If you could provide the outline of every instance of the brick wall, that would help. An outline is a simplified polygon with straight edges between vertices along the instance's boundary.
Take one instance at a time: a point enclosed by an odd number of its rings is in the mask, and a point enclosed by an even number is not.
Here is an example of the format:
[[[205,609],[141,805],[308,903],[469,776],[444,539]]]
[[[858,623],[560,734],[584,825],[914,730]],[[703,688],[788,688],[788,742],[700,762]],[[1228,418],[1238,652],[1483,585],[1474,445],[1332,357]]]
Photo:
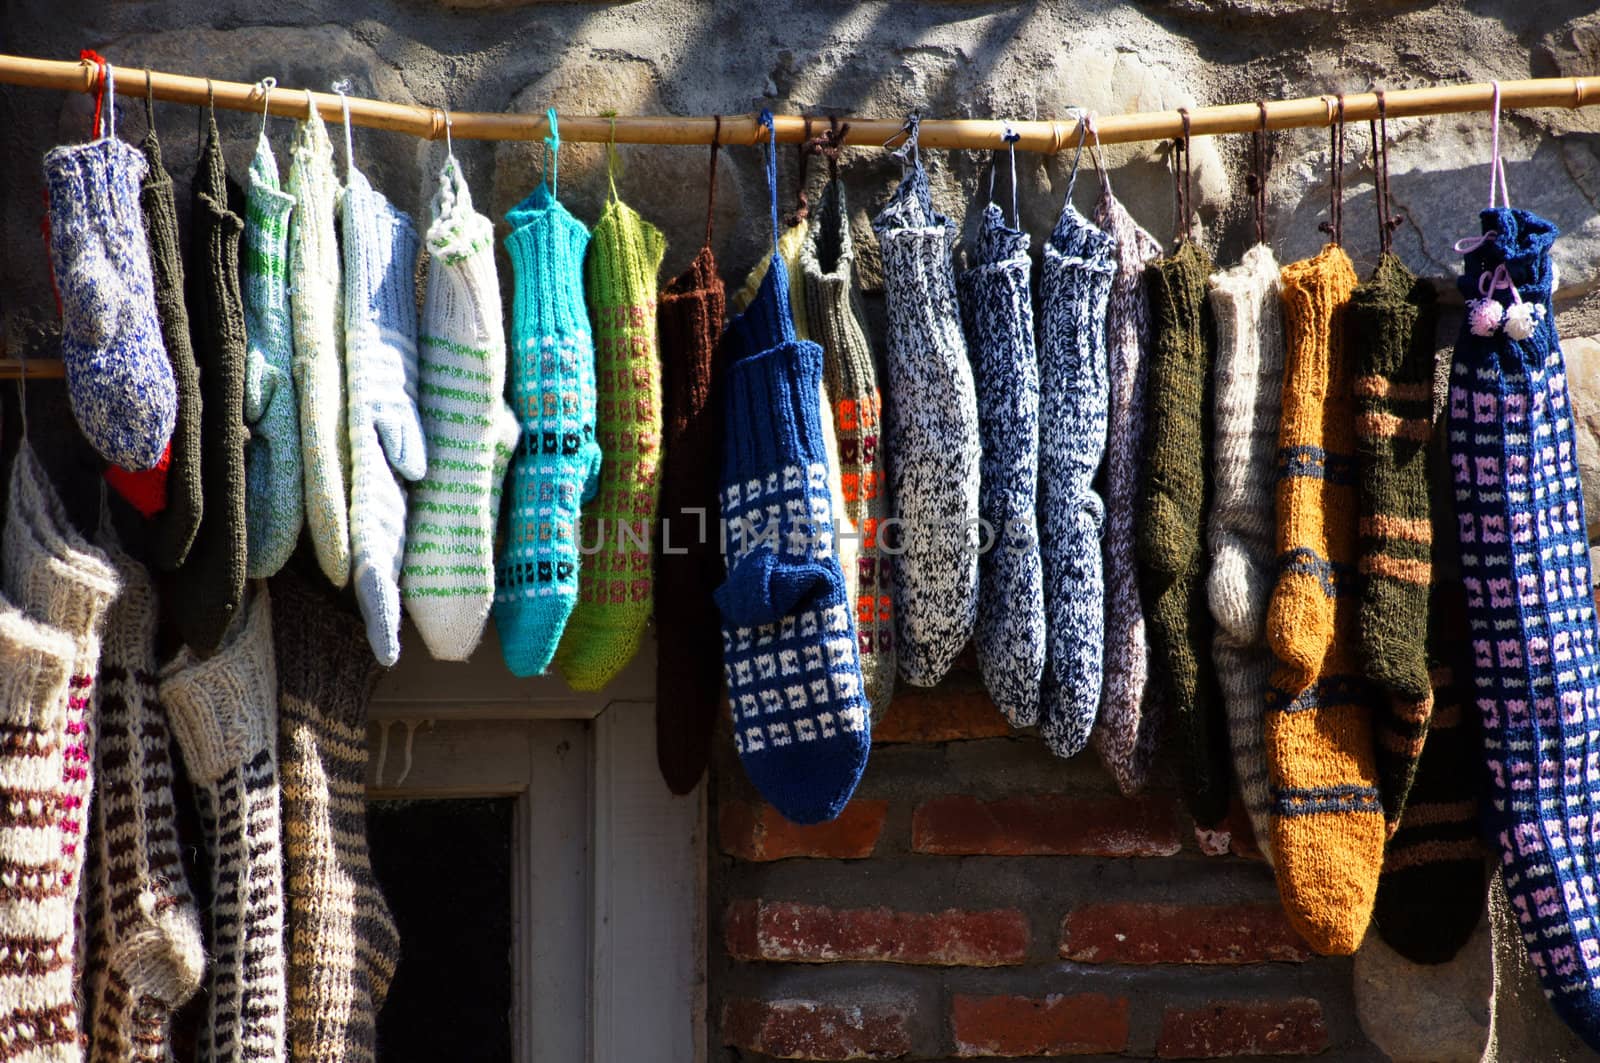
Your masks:
[[[1167,771],[1144,796],[1123,800],[1091,752],[1063,763],[1031,735],[1013,735],[988,699],[970,658],[935,691],[902,689],[877,733],[871,761],[856,798],[834,823],[802,829],[786,823],[750,790],[726,740],[715,773],[712,814],[717,836],[711,871],[710,1054],[714,1061],[1101,1057],[1174,1059],[1318,1054],[1321,1059],[1382,1059],[1356,1026],[1349,960],[1315,957],[1285,922],[1270,871],[1253,852],[1208,858],[1200,853]]]

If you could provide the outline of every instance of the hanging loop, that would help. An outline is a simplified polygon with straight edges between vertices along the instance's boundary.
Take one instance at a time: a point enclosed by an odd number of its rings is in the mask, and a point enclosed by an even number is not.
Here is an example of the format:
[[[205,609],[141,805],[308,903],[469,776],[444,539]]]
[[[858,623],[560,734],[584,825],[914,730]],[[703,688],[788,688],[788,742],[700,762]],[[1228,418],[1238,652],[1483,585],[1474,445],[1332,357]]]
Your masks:
[[[1319,231],[1326,233],[1334,245],[1342,245],[1343,166],[1345,147],[1344,124],[1344,96],[1341,92],[1329,109],[1333,116],[1330,125],[1330,195],[1329,219],[1318,226]]]
[[[765,165],[769,194],[773,255],[778,255],[779,215],[777,193],[777,157],[775,123],[771,110],[763,108],[758,117],[758,127],[767,130],[767,143],[765,147]]]
[[[277,78],[268,75],[256,83],[253,87],[252,92],[260,92],[262,99],[262,118],[260,136],[266,137],[268,119],[270,114],[270,95],[277,85]]]
[[[1078,108],[1073,108],[1077,118],[1075,125],[1078,133],[1078,139],[1072,164],[1065,196],[1065,203],[1070,204],[1074,193],[1076,177],[1078,172],[1081,159],[1087,140],[1089,128],[1084,119],[1086,112]],[[1185,117],[1185,127],[1187,130],[1187,117]]]
[[[716,187],[717,169],[722,121],[722,116],[718,114],[714,116],[714,130],[710,153],[705,235],[704,244],[709,247],[712,241]]]
[[[150,70],[147,67],[144,71],[146,85],[145,110],[148,130],[153,134],[155,129],[153,82]]]
[[[348,78],[337,80],[331,87],[333,92],[340,95],[346,153],[346,181],[354,168],[353,155],[353,137],[350,118],[350,109],[349,94],[352,88],[352,81]]]
[[[115,137],[115,74],[114,67],[106,60],[103,64],[104,83],[105,121],[104,136],[109,139]]]
[[[610,128],[607,146],[607,163],[610,198],[615,202],[618,198],[616,187],[616,174],[620,159],[615,139],[617,112],[613,109],[601,113],[608,118],[610,123]]]
[[[840,124],[836,115],[829,115],[829,129],[820,134],[817,140],[817,153],[823,156],[827,161],[829,169],[829,182],[838,181],[838,162],[843,142],[850,129],[849,123]]]
[[[1386,99],[1383,89],[1375,92],[1377,107],[1376,124],[1370,123],[1373,145],[1375,180],[1375,191],[1379,215],[1380,252],[1385,254],[1391,252],[1393,234],[1403,223],[1403,217],[1393,212],[1388,167],[1388,143],[1386,123]]]
[[[561,146],[558,115],[554,106],[547,108],[546,117],[549,132],[543,139],[543,150],[551,197],[553,199],[558,198],[559,177],[559,154]]]
[[[98,138],[104,136],[104,108],[107,95],[109,64],[107,60],[93,49],[81,49],[79,57],[80,62],[89,68],[88,91],[94,93],[94,109],[91,124],[91,137]]]
[[[1192,189],[1190,156],[1191,152],[1191,118],[1187,108],[1177,108],[1183,130],[1181,138],[1175,141],[1173,158],[1178,218],[1176,243],[1182,245],[1192,237]]]
[[[1257,244],[1267,244],[1266,217],[1267,207],[1268,172],[1270,165],[1270,152],[1267,107],[1265,101],[1258,101],[1259,117],[1259,128],[1252,132],[1252,161],[1251,170],[1247,177],[1247,189],[1252,198]]]
[[[1098,131],[1096,115],[1093,111],[1084,111],[1080,120],[1082,127],[1092,139],[1090,146],[1091,159],[1094,165],[1101,185],[1102,193],[1108,197],[1111,193],[1109,172],[1105,165]]]
[[[901,130],[884,142],[884,148],[903,136],[903,141],[892,153],[894,157],[901,161],[903,168],[920,169],[920,159],[918,142],[920,126],[920,115],[913,111],[907,118]]]
[[[1509,194],[1506,183],[1505,170],[1500,149],[1501,105],[1501,87],[1499,81],[1490,81],[1492,92],[1491,110],[1492,114],[1491,127],[1492,133],[1489,208],[1497,207],[1496,196],[1497,182],[1502,207],[1510,209]]]
[[[804,222],[809,214],[809,204],[807,196],[808,166],[809,158],[817,150],[812,137],[813,118],[808,115],[803,115],[803,138],[797,146],[797,168],[796,201],[795,207],[785,220],[787,226],[792,228]]]

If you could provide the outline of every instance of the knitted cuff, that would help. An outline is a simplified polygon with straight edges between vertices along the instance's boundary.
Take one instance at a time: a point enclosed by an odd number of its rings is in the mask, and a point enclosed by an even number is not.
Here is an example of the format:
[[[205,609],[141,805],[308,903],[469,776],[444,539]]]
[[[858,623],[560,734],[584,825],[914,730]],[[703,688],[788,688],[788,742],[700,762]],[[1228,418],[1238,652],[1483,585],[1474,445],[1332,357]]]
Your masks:
[[[754,296],[742,312],[729,321],[723,340],[727,358],[742,359],[769,349],[776,344],[793,342],[796,337],[790,301],[788,270],[780,254],[773,252]]]
[[[584,260],[591,234],[567,209],[552,198],[543,184],[505,215],[512,229],[504,241],[516,279],[513,311],[518,330],[529,337],[564,335],[591,331],[582,285]]]
[[[354,728],[364,726],[366,707],[382,670],[371,652],[361,620],[345,611],[341,604],[298,575],[285,571],[271,581],[273,604],[273,633],[280,691],[286,696],[297,698],[317,708],[323,716]]]
[[[0,602],[0,700],[0,709],[8,725],[31,725],[46,710],[65,703],[67,685],[75,651],[74,641],[66,631],[28,619],[19,608]]]
[[[22,443],[14,459],[8,497],[3,548],[6,594],[35,618],[79,638],[98,633],[106,610],[120,588],[117,576],[105,557],[73,528],[60,499],[30,445]]]
[[[44,166],[47,187],[51,189],[52,201],[59,194],[82,209],[64,219],[52,215],[52,242],[56,237],[56,226],[66,221],[61,237],[73,238],[87,232],[91,226],[97,229],[108,224],[115,235],[125,236],[140,222],[138,189],[148,172],[148,165],[143,155],[130,144],[115,138],[103,138],[91,142],[54,148],[45,155]]]
[[[591,253],[587,264],[592,270],[601,262],[609,272],[609,276],[593,278],[590,282],[599,291],[606,292],[623,306],[654,300],[657,275],[665,248],[665,238],[658,228],[646,221],[632,207],[614,198],[603,210],[594,230],[613,245],[604,252]],[[609,226],[604,223],[614,214],[618,220]]]
[[[1463,272],[1456,282],[1464,297],[1470,301],[1480,298],[1479,280],[1482,274],[1494,271],[1499,264],[1506,265],[1510,278],[1523,302],[1544,303],[1550,299],[1554,283],[1554,269],[1549,256],[1550,249],[1559,231],[1553,223],[1526,210],[1497,207],[1480,211],[1480,224],[1484,234],[1495,233],[1494,238],[1485,240],[1465,256]]]
[[[821,347],[808,341],[791,341],[734,362],[728,369],[726,413],[724,481],[735,482],[765,477],[782,468],[807,465],[825,460],[818,407],[822,357]]]
[[[243,617],[231,625],[215,655],[202,661],[187,645],[160,671],[160,696],[191,775],[201,784],[214,784],[250,752],[271,747],[276,741],[276,672],[272,639],[270,598],[264,586],[258,585]],[[270,707],[267,716],[258,716],[252,711],[262,705]]]
[[[372,188],[364,174],[352,168],[341,204],[346,249],[345,285],[345,324],[347,329],[373,323],[384,329],[400,327],[396,323],[415,318],[415,299],[410,267],[418,257],[418,237],[411,219]],[[349,245],[365,261],[350,263]],[[392,283],[394,273],[403,269],[405,283]]]

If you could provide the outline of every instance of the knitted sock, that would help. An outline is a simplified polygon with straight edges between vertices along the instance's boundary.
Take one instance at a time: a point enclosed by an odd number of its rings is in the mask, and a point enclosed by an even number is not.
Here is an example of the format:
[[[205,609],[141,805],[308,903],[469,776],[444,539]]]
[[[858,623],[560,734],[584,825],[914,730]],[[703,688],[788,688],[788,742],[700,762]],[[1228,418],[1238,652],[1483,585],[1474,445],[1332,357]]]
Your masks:
[[[880,242],[888,322],[886,352],[888,395],[884,434],[896,535],[881,545],[897,551],[892,564],[899,672],[911,684],[927,687],[939,683],[974,631],[977,613],[980,446],[975,385],[960,322],[950,253],[956,226],[934,210],[925,170],[916,162],[872,223]]]
[[[987,522],[994,542],[979,558],[980,594],[975,639],[979,666],[990,696],[1014,728],[1039,724],[1040,694],[1046,654],[1045,596],[1042,576],[1036,494],[1039,471],[1039,358],[1035,351],[1028,235],[1005,225],[1002,207],[992,202],[985,207],[972,254],[973,264],[959,279],[967,348],[976,355],[973,367],[977,392],[981,451],[980,517]]]
[[[1276,522],[1272,489],[1276,466],[1284,353],[1279,284],[1280,268],[1267,244],[1258,244],[1246,251],[1240,264],[1210,278],[1210,301],[1217,329],[1218,353],[1215,375],[1215,494],[1207,530],[1213,565],[1207,583],[1209,605],[1216,627],[1211,651],[1224,702],[1235,780],[1260,850],[1270,865],[1270,797],[1264,737],[1265,692],[1276,660],[1266,641],[1265,627],[1274,580]]]
[[[334,223],[340,190],[333,162],[333,150],[323,120],[314,108],[298,128],[286,190],[296,201],[289,237],[290,304],[293,327],[293,373],[303,448],[305,518],[321,569],[335,587],[344,587],[350,578],[349,511],[350,453],[346,422],[342,312],[343,299],[340,254]]]
[[[369,1063],[374,1059],[376,1020],[394,976],[401,948],[396,927],[372,872],[366,830],[367,704],[380,672],[363,639],[360,623],[292,573],[273,582],[273,634],[279,681],[279,750],[286,889],[288,905],[289,993],[288,1035],[290,1059],[312,1063]]]
[[[1199,828],[1209,832],[1227,815],[1230,798],[1230,771],[1226,723],[1211,654],[1213,624],[1204,593],[1207,559],[1202,548],[1202,529],[1212,496],[1212,367],[1215,355],[1214,325],[1205,287],[1214,267],[1207,253],[1187,241],[1172,255],[1154,262],[1146,272],[1153,327],[1146,401],[1145,466],[1136,524],[1140,592],[1143,598],[1155,674],[1167,676],[1166,693],[1182,744],[1182,795]],[[1205,836],[1209,849],[1227,849],[1222,837]]]
[[[119,590],[115,569],[73,529],[46,473],[25,439],[12,465],[3,536],[4,595],[34,624],[7,615],[0,638],[18,671],[6,670],[8,718],[0,727],[0,796],[18,812],[0,826],[4,857],[0,879],[0,945],[11,959],[0,972],[0,1040],[16,1059],[80,1060],[81,1015],[76,992],[80,970],[76,910],[84,864],[94,751],[94,682],[99,667],[101,631],[106,610]]]
[[[343,238],[345,355],[351,464],[350,541],[352,578],[374,654],[386,668],[398,660],[401,614],[399,581],[405,545],[406,497],[400,478],[416,482],[427,472],[427,451],[417,405],[417,317],[413,281],[419,241],[411,219],[393,206],[352,165],[340,206]]]
[[[277,162],[263,130],[251,167],[245,218],[243,288],[247,359],[242,411],[248,430],[245,457],[247,552],[247,573],[250,578],[267,578],[282,568],[297,545],[304,514],[299,417],[292,375],[292,347],[287,266],[287,235],[295,200],[279,189]]]
[[[1066,204],[1045,246],[1040,286],[1039,362],[1040,394],[1040,526],[1046,614],[1051,617],[1040,712],[1040,732],[1050,750],[1062,758],[1077,754],[1087,745],[1101,700],[1105,604],[1101,544],[1104,504],[1094,485],[1107,437],[1108,399],[1105,312],[1115,267],[1114,242],[1070,204],[1070,185]]]
[[[494,541],[502,483],[520,429],[505,397],[506,354],[492,222],[474,209],[461,167],[452,156],[442,170],[427,240],[430,257],[427,292],[420,332],[420,407],[428,457],[427,475],[411,490],[401,583],[406,609],[432,655],[439,660],[465,661],[479,644],[494,595]]]
[[[114,564],[123,589],[106,613],[94,771],[100,788],[92,804],[90,902],[87,991],[93,1018],[88,1033],[91,1063],[164,1063],[171,1058],[171,1015],[194,995],[203,980],[205,957],[198,911],[183,868],[175,820],[169,727],[156,699],[155,676],[156,597],[145,567],[121,550],[108,524],[102,524],[98,543]]]
[[[516,410],[523,427],[513,472],[510,536],[497,564],[494,615],[506,666],[517,676],[537,675],[547,670],[578,599],[580,559],[576,540],[581,500],[594,495],[602,466],[595,430],[596,411],[595,348],[582,290],[582,264],[590,235],[581,223],[542,184],[506,215],[512,230],[505,240],[515,279],[511,368]]]
[[[1590,756],[1587,724],[1600,698],[1583,504],[1577,473],[1563,361],[1550,307],[1552,281],[1549,249],[1557,233],[1554,224],[1525,211],[1493,207],[1480,213],[1483,232],[1496,234],[1468,254],[1459,287],[1476,299],[1481,277],[1504,265],[1524,304],[1545,309],[1527,340],[1513,340],[1503,331],[1479,337],[1465,321],[1456,346],[1449,399],[1448,440],[1477,694],[1489,783],[1484,830],[1499,843],[1503,882],[1518,918],[1533,966],[1559,1015],[1594,1048],[1600,1049],[1600,993],[1595,988],[1600,959],[1594,887],[1593,784],[1582,767]]]
[[[825,390],[830,400],[838,449],[835,524],[840,533],[841,562],[855,611],[865,695],[871,705],[873,722],[881,719],[893,696],[896,670],[895,623],[889,559],[879,553],[877,531],[890,509],[880,438],[882,406],[876,367],[855,275],[855,260],[843,183],[835,178],[826,185],[798,257],[811,337],[823,347]],[[854,549],[854,565],[844,559]]]
[[[1094,220],[1115,242],[1117,265],[1109,292],[1106,319],[1108,378],[1108,431],[1105,470],[1104,578],[1106,599],[1104,666],[1101,707],[1090,742],[1124,795],[1139,793],[1147,780],[1165,718],[1164,705],[1148,674],[1149,646],[1138,582],[1134,526],[1145,432],[1146,353],[1151,343],[1150,309],[1143,275],[1148,264],[1160,256],[1160,244],[1136,223],[1106,185],[1097,204]]]
[[[1431,559],[1430,450],[1436,297],[1431,283],[1418,280],[1394,254],[1384,254],[1371,279],[1352,293],[1347,318],[1347,340],[1356,363],[1357,442],[1359,461],[1360,545],[1360,644],[1363,672],[1383,690],[1376,721],[1376,754],[1386,823],[1391,832],[1399,821],[1425,739],[1432,702],[1426,646]]]
[[[1373,749],[1373,692],[1357,667],[1359,606],[1354,578],[1357,532],[1354,466],[1354,356],[1344,341],[1344,311],[1357,280],[1347,254],[1331,243],[1315,257],[1283,267],[1281,278],[1286,344],[1277,492],[1279,573],[1269,608],[1266,637],[1279,661],[1267,691],[1265,734],[1272,802],[1271,842],[1280,893],[1291,923],[1317,952],[1339,955],[1355,952],[1369,924],[1382,859],[1385,834]]]
[[[277,762],[277,691],[270,600],[264,584],[256,584],[251,600],[215,655],[202,661],[187,647],[160,671],[160,694],[195,792],[211,864],[210,967],[206,988],[206,1018],[199,1035],[201,1061],[284,1060],[286,991],[284,952],[283,869]]]
[[[140,193],[154,282],[154,298],[163,341],[176,384],[177,405],[164,484],[165,504],[154,521],[150,547],[157,567],[169,571],[179,568],[186,558],[202,518],[201,469],[201,431],[202,411],[199,374],[192,347],[172,178],[163,165],[152,109],[147,107],[148,130],[141,146],[149,166]]]
[[[801,267],[801,256],[809,237],[810,225],[802,222],[784,227],[778,238],[778,254],[787,269],[789,305],[795,339],[813,339],[810,327],[806,280]],[[735,315],[743,314],[757,298],[771,262],[770,256],[765,256],[758,262],[747,276],[741,288],[728,299],[728,311]]]
[[[606,457],[599,469],[597,490],[583,511],[583,542],[604,544],[600,552],[586,558],[579,570],[579,596],[556,651],[555,663],[574,690],[593,691],[605,687],[633,658],[652,611],[650,534],[654,526],[658,499],[661,425],[660,368],[656,345],[656,277],[666,245],[662,233],[614,197],[597,222],[585,261],[586,289],[595,332],[600,448]]]
[[[61,348],[72,410],[87,440],[106,460],[134,471],[155,466],[169,444],[176,416],[176,386],[157,318],[149,250],[139,203],[139,186],[148,169],[142,154],[123,141],[108,136],[88,143],[55,148],[45,155],[44,172],[49,194],[51,261],[63,315]]]
[[[220,139],[213,115],[192,187],[190,306],[203,395],[201,469],[205,503],[201,525],[173,588],[174,615],[179,633],[190,648],[203,658],[215,651],[232,619],[240,612],[245,589],[247,558],[245,511],[243,394],[245,374],[245,332],[238,270],[241,218],[228,208],[228,183]]]

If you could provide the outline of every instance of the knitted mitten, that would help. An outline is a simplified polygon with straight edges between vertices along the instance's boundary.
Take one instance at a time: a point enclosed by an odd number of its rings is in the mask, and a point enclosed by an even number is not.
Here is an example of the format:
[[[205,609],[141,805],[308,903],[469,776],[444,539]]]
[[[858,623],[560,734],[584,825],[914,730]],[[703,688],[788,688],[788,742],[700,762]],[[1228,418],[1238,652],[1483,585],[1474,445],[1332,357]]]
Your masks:
[[[285,1057],[286,976],[284,958],[283,868],[277,761],[277,693],[270,601],[264,585],[257,584],[250,601],[215,655],[202,661],[187,647],[160,671],[160,694],[194,789],[211,864],[210,965],[206,988],[206,1018],[199,1035],[199,1059],[210,1061],[255,1060],[282,1061]]]
[[[876,369],[855,274],[855,260],[843,182],[834,178],[825,187],[798,257],[811,337],[823,347],[825,388],[831,405],[838,450],[835,525],[840,532],[840,553],[848,590],[854,603],[864,684],[874,721],[881,719],[893,696],[896,670],[895,625],[889,559],[878,552],[878,528],[889,513],[888,488],[880,444],[882,403]],[[853,551],[854,564],[845,562]]]
[[[108,524],[103,522],[97,542],[115,565],[123,589],[106,613],[94,772],[99,788],[92,803],[90,909],[86,991],[92,1015],[89,1058],[95,1063],[164,1063],[171,1058],[171,1016],[200,988],[206,962],[198,911],[184,871],[176,828],[169,726],[155,696],[156,597],[145,567],[121,551]]]
[[[1390,831],[1398,824],[1423,746],[1432,707],[1426,644],[1431,563],[1430,448],[1436,297],[1432,284],[1415,277],[1394,254],[1384,253],[1371,279],[1353,292],[1347,314],[1347,341],[1355,358],[1360,521],[1360,599],[1358,631],[1363,672],[1384,692],[1378,703],[1376,755],[1386,823]]]
[[[173,586],[174,616],[182,639],[202,658],[215,651],[232,619],[239,613],[245,589],[247,553],[245,511],[243,394],[245,374],[245,334],[238,268],[242,219],[228,208],[228,183],[220,139],[213,115],[194,181],[189,279],[191,318],[203,392],[201,469],[205,503],[203,518],[188,556]]]
[[[119,589],[115,568],[73,529],[44,469],[24,439],[12,466],[3,533],[4,594],[23,614],[0,617],[0,645],[4,645],[7,720],[0,722],[0,796],[15,813],[0,829],[6,852],[5,874],[0,876],[0,945],[11,959],[4,978],[0,978],[0,1044],[16,1059],[64,1061],[81,1059],[81,1019],[77,993],[79,965],[76,911],[85,856],[94,751],[94,685],[99,666],[101,630],[107,609]]]
[[[660,368],[656,345],[656,278],[666,245],[661,232],[613,197],[597,222],[585,261],[585,280],[595,337],[600,449],[605,455],[593,497],[583,510],[583,541],[603,543],[602,550],[585,560],[579,571],[579,597],[556,651],[555,663],[574,690],[599,691],[632,660],[652,610],[650,537],[658,505],[661,423]]]
[[[515,276],[511,361],[514,406],[523,431],[513,469],[509,538],[496,563],[494,617],[506,666],[517,676],[537,675],[547,670],[578,599],[580,558],[576,539],[581,501],[595,494],[601,470],[601,450],[595,435],[596,410],[595,348],[582,290],[582,265],[590,234],[543,183],[506,215],[512,230],[505,240]],[[617,344],[614,333],[607,333],[607,343]]]
[[[1205,287],[1213,268],[1209,255],[1188,241],[1173,254],[1152,264],[1146,272],[1154,336],[1149,355],[1144,474],[1136,523],[1140,591],[1145,605],[1153,673],[1166,676],[1166,692],[1182,745],[1182,787],[1186,805],[1202,831],[1212,831],[1228,812],[1230,777],[1226,724],[1210,650],[1213,624],[1204,593],[1207,559],[1202,546],[1202,531],[1212,494],[1212,369],[1215,347],[1214,326]],[[1220,837],[1203,836],[1209,850],[1227,849]]]
[[[343,239],[345,356],[351,465],[350,540],[352,573],[357,599],[375,656],[386,668],[398,660],[401,615],[399,581],[405,543],[406,497],[400,478],[415,482],[427,472],[427,452],[417,405],[417,316],[414,291],[414,269],[418,252],[418,237],[410,217],[392,206],[352,165],[340,206]]]
[[[872,224],[880,241],[888,322],[886,349],[887,404],[883,439],[898,534],[892,567],[899,673],[914,686],[934,686],[945,674],[974,631],[977,610],[980,450],[975,385],[960,322],[950,254],[956,226],[933,208],[927,175],[916,161]]]
[[[177,397],[173,372],[164,347],[155,303],[150,254],[140,208],[139,187],[148,170],[144,157],[129,144],[110,136],[86,144],[58,147],[45,155],[44,170],[49,199],[50,250],[56,288],[63,306],[62,352],[72,410],[86,438],[107,461],[133,471],[155,466],[168,447],[175,421]]]
[[[981,448],[980,514],[994,540],[979,560],[981,589],[975,639],[979,666],[990,696],[1015,728],[1039,723],[1040,695],[1046,650],[1045,599],[1041,567],[1036,492],[1039,470],[1039,359],[1035,351],[1028,235],[1005,225],[1002,207],[992,202],[985,207],[970,267],[959,279],[967,346],[973,352]]]
[[[360,622],[294,575],[288,574],[273,582],[273,642],[277,659],[279,707],[278,757],[280,765],[288,934],[289,1011],[287,1033],[291,1060],[313,1063],[370,1063],[374,1059],[376,1019],[394,975],[400,947],[397,929],[371,870],[366,831],[367,704],[380,671],[363,638]]]
[[[1268,685],[1264,728],[1272,805],[1271,841],[1280,894],[1291,923],[1317,952],[1341,955],[1355,952],[1370,922],[1385,836],[1373,751],[1372,691],[1357,667],[1358,597],[1353,577],[1357,538],[1353,385],[1356,361],[1344,340],[1344,311],[1357,280],[1347,254],[1333,243],[1312,258],[1283,267],[1281,277],[1286,346],[1279,439],[1277,499],[1279,572],[1268,611],[1267,639],[1279,662]]]
[[[1247,249],[1240,264],[1210,278],[1210,301],[1217,329],[1214,414],[1216,492],[1209,518],[1208,539],[1213,561],[1206,588],[1216,628],[1211,651],[1222,693],[1236,783],[1260,850],[1270,864],[1270,798],[1264,736],[1264,699],[1275,658],[1266,641],[1265,625],[1275,576],[1276,523],[1272,485],[1276,469],[1284,351],[1279,285],[1280,268],[1266,243]]]
[[[1600,678],[1582,499],[1564,361],[1554,324],[1550,248],[1558,231],[1549,221],[1522,210],[1491,208],[1480,214],[1485,239],[1467,255],[1460,290],[1474,300],[1502,265],[1527,314],[1538,314],[1526,339],[1513,339],[1503,328],[1481,336],[1472,327],[1477,314],[1468,314],[1456,345],[1449,397],[1448,440],[1477,697],[1489,783],[1483,827],[1499,843],[1502,876],[1534,966],[1557,1012],[1593,1048],[1600,1050],[1600,926],[1592,881],[1595,873],[1592,819],[1595,785],[1584,767],[1593,755],[1589,726],[1600,700]]]
[[[1106,321],[1108,377],[1108,432],[1105,469],[1104,577],[1106,600],[1104,666],[1101,707],[1090,742],[1125,796],[1144,789],[1165,717],[1156,684],[1149,682],[1146,622],[1138,587],[1134,524],[1145,430],[1146,354],[1151,342],[1150,310],[1144,279],[1145,267],[1160,256],[1160,244],[1137,224],[1105,185],[1093,219],[1115,242],[1117,264],[1108,298]]]
[[[332,146],[321,116],[312,108],[308,118],[302,122],[294,145],[286,189],[295,201],[289,240],[290,303],[293,326],[293,373],[303,448],[305,518],[322,571],[336,588],[345,586],[349,578],[349,512],[350,450],[346,426],[342,313],[343,300],[340,252],[334,224],[340,191],[334,168]]]
[[[245,218],[243,288],[247,358],[242,412],[249,432],[245,455],[247,554],[247,573],[250,578],[267,578],[282,568],[297,545],[304,514],[299,418],[292,376],[292,346],[287,266],[287,237],[295,199],[279,190],[277,162],[263,130],[251,167]]]
[[[465,178],[453,156],[446,161],[433,202],[433,218],[427,234],[430,261],[419,348],[420,407],[428,457],[427,475],[411,490],[401,585],[406,609],[433,657],[443,660],[466,661],[479,642],[494,596],[494,539],[504,472],[519,435],[516,419],[504,398],[506,355],[499,284],[496,273],[492,222],[473,208]]]
[[[1101,544],[1104,504],[1094,485],[1107,437],[1108,399],[1105,312],[1115,267],[1113,239],[1095,227],[1072,206],[1070,181],[1065,205],[1044,249],[1040,286],[1039,363],[1040,542],[1046,614],[1051,618],[1040,710],[1040,734],[1054,754],[1072,757],[1086,746],[1100,705],[1105,605]]]

